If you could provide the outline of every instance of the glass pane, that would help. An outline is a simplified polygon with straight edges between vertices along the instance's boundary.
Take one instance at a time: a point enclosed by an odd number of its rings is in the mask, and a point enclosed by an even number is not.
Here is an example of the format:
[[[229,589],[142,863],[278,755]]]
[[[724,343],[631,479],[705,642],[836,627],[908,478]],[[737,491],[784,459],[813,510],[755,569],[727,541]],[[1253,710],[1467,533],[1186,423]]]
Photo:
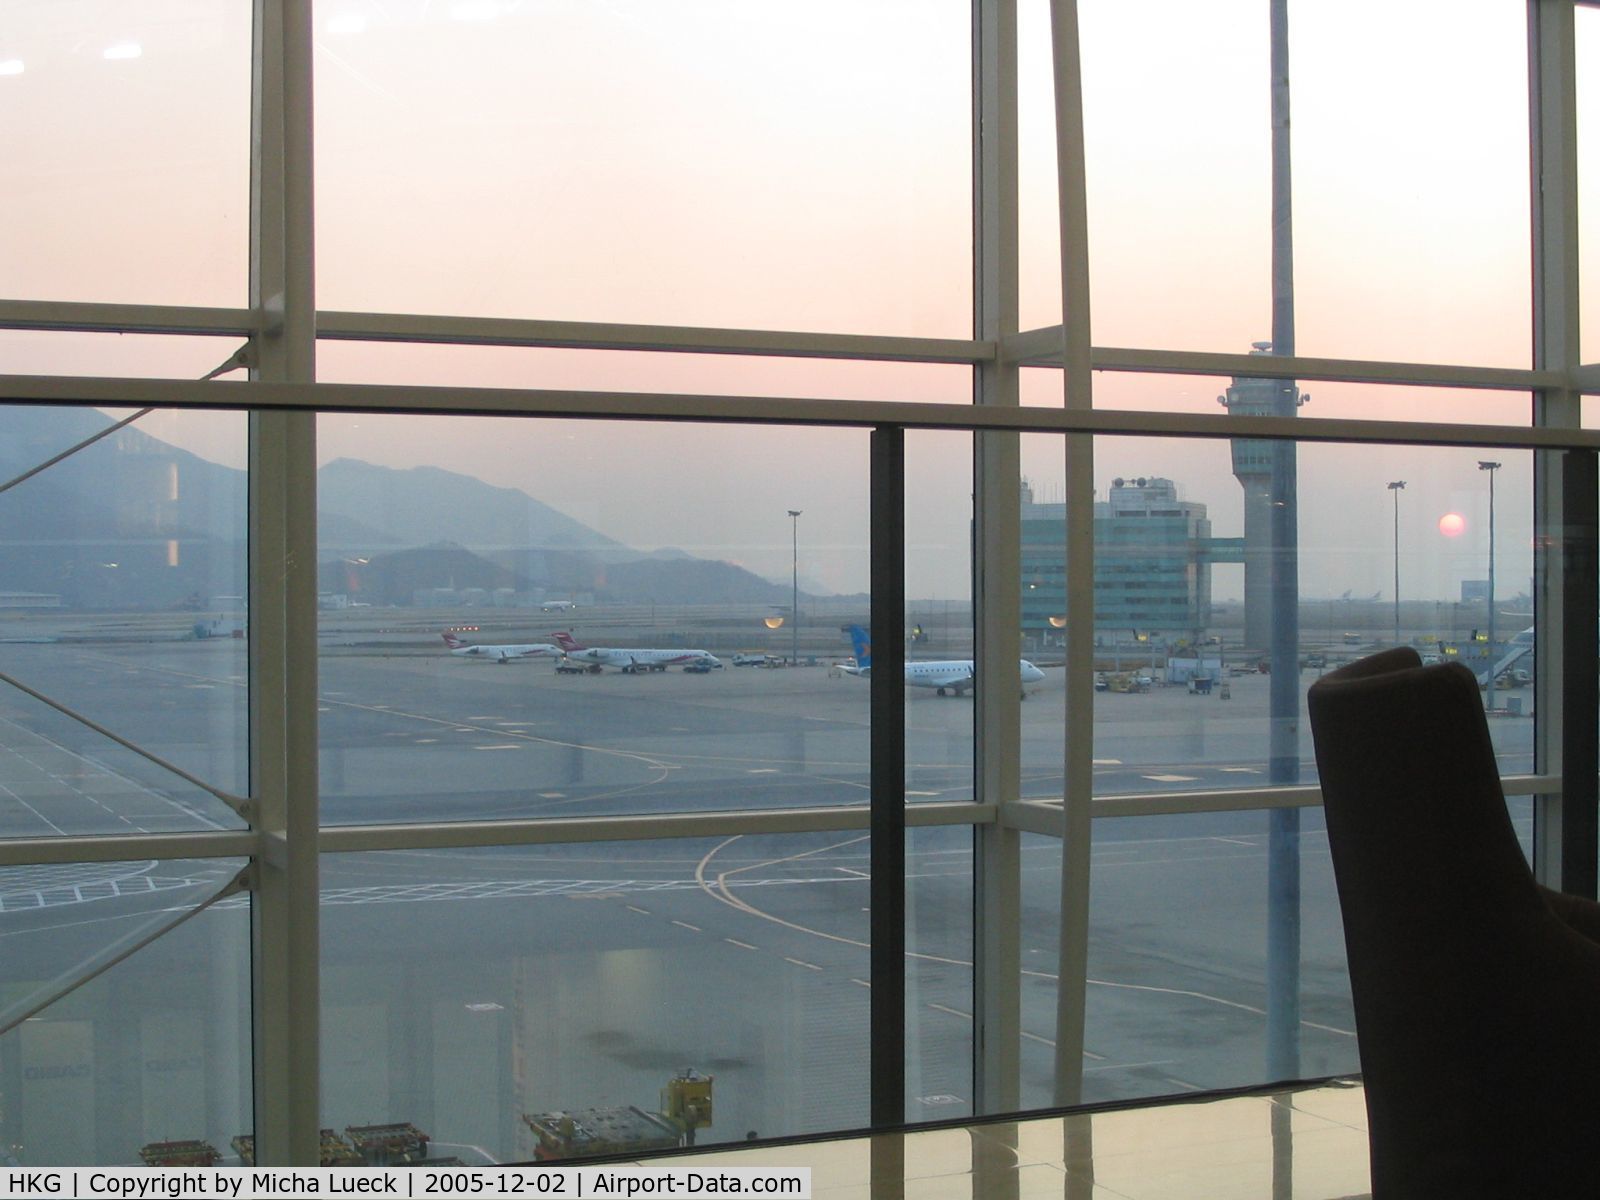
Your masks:
[[[150,413],[0,494],[0,564],[8,589],[0,595],[0,671],[214,787],[238,795],[246,789],[245,472],[178,447],[178,439],[214,451],[223,462],[242,459],[246,421],[240,413]],[[6,684],[0,695],[0,770],[7,796],[1,830],[11,836],[237,827],[239,820],[218,799],[34,698]],[[0,473],[9,481],[113,425],[112,415],[90,409],[7,406],[0,410]]]
[[[1600,362],[1600,223],[1594,219],[1597,208],[1594,198],[1600,191],[1600,9],[1581,4],[1575,9],[1578,181],[1580,190],[1579,219],[1579,260],[1582,301],[1580,305],[1580,352],[1583,362]]]
[[[350,1124],[409,1122],[431,1135],[431,1152],[476,1161],[643,1150],[679,1143],[662,1093],[689,1070],[712,1079],[712,1117],[695,1132],[699,1145],[863,1126],[869,1112],[861,1065],[868,1059],[868,841],[860,832],[485,850],[338,855],[325,859],[323,904],[323,1124],[339,1130]],[[969,1012],[970,972],[934,966],[915,997]],[[948,1041],[922,1043],[930,1089],[960,1091],[960,1032]],[[961,906],[961,886],[918,891],[928,935],[917,946],[947,949],[954,943],[925,912]]]
[[[228,1165],[234,1137],[252,1133],[248,900],[235,896],[205,910],[0,1036],[0,1070],[6,1102],[0,1116],[8,1163],[29,1167],[140,1163],[140,1150],[155,1143],[198,1142],[207,1145]],[[6,971],[0,994],[8,1011],[50,991],[52,982],[82,975],[86,963],[103,961],[115,945],[153,930],[216,891],[244,865],[236,860],[151,861],[0,868],[0,934],[6,945]]]
[[[323,815],[332,822],[588,815],[866,802],[868,689],[828,667],[851,652],[843,629],[868,619],[866,435],[861,432],[582,422],[328,416],[319,421],[319,470]],[[759,669],[758,663],[799,655],[797,670]]]
[[[709,395],[794,397],[971,404],[973,370],[965,365],[897,363],[656,352],[637,352],[327,341],[319,345],[318,371],[322,381],[455,387],[508,387],[587,391],[670,392]]]
[[[0,26],[0,160],[7,164],[7,186],[0,194],[0,271],[7,295],[16,298],[238,306],[246,302],[250,147],[251,3],[247,0],[88,0],[67,5],[51,0],[5,0]]]
[[[199,379],[220,365],[242,344],[242,339],[129,334],[82,333],[28,330],[0,330],[0,373],[11,374],[111,376]],[[172,412],[165,417],[161,436],[177,435],[173,425],[180,424],[185,417],[192,421],[198,414]],[[147,428],[159,414],[143,419]],[[243,377],[230,374],[229,380]]]
[[[1054,91],[1051,46],[1050,6],[1047,0],[1020,0],[1017,5],[1018,53],[1019,328],[1026,329],[1060,325],[1062,318],[1058,169],[1055,147]]]
[[[906,593],[905,642],[907,798],[911,802],[973,799],[975,669],[971,593],[973,436],[966,433],[911,431],[906,435]]]
[[[1304,355],[1527,366],[1531,343],[1526,7],[1492,0],[1361,0],[1353,5],[1290,4],[1297,350]],[[1263,145],[1267,135],[1266,74],[1252,71],[1250,96],[1260,96],[1254,126]],[[1267,297],[1267,279],[1259,275],[1259,292]]]
[[[970,334],[970,11],[962,0],[733,6],[702,0],[663,5],[647,0],[576,6],[318,0],[315,9],[323,52],[317,58],[319,290],[326,308],[955,336]],[[405,200],[376,213],[372,201],[375,180]]]
[[[1265,463],[1268,443],[1105,437],[1098,439],[1095,538],[1096,791],[1100,793],[1227,789],[1268,783],[1272,604],[1266,574],[1271,497]],[[1497,470],[1481,470],[1487,454],[1459,448],[1298,446],[1299,698],[1316,673],[1400,641],[1415,646],[1426,659],[1456,658],[1497,684],[1485,703],[1501,718],[1491,725],[1503,772],[1533,769],[1531,456],[1525,451],[1496,451]],[[1059,438],[1029,437],[1023,454],[1035,500],[1023,510],[1024,625],[1029,638],[1058,638],[1048,618],[1063,611],[1064,484]],[[1031,785],[1045,795],[1060,785],[1059,767],[1048,760],[1059,740],[1047,722],[1040,729],[1045,754]],[[1308,727],[1300,720],[1300,781],[1315,776]],[[1047,717],[1030,707],[1024,721]]]
[[[1289,5],[1296,347],[1301,354],[1524,366],[1530,357],[1526,36],[1523,9],[1484,0],[1470,9],[1436,0],[1361,6]],[[1094,343],[1221,351],[1271,336],[1272,167],[1268,9],[1255,3],[1126,5],[1098,1],[1080,5]],[[1060,322],[1047,10],[1040,3],[1022,6],[1021,118],[1024,327]]]
[[[1079,5],[1094,344],[1216,349],[1246,344],[1270,326],[1270,158],[1266,6],[1246,0],[1196,5],[1174,2],[1132,6],[1109,0],[1091,0]]]
[[[1267,813],[1239,812],[1098,820],[1094,822],[1083,1100],[1087,1102],[1123,1100],[1266,1082]],[[1340,916],[1320,810],[1302,810],[1300,839],[1301,925],[1299,1057],[1302,1078],[1348,1073],[1359,1070]],[[1035,1107],[1052,1103],[1054,1026],[1061,849],[1056,839],[1024,834],[1023,1003],[1023,1104]]]

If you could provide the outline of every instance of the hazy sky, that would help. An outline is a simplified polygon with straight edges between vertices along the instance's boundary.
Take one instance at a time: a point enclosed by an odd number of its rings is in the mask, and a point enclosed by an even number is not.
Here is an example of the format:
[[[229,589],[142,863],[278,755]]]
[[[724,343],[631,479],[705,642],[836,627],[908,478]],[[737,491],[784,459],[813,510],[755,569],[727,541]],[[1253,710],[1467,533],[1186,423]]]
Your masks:
[[[963,337],[970,326],[969,17],[964,0],[672,0],[322,0],[317,4],[318,274],[320,307]],[[1320,3],[1291,3],[1298,348],[1307,354],[1518,366],[1530,361],[1526,59],[1523,5],[1506,0]],[[18,297],[241,306],[247,286],[249,0],[0,0],[0,148],[9,176],[0,200],[0,293]],[[1262,0],[1082,1],[1095,342],[1242,352],[1269,332],[1267,9]],[[730,557],[775,578],[789,574],[789,508],[800,508],[803,571],[836,590],[866,586],[863,433],[326,418],[321,451],[399,466],[431,463],[523,489],[622,540]],[[1487,486],[1474,452],[1310,449],[1301,452],[1303,587],[1308,595],[1391,593],[1391,479],[1402,479],[1402,591],[1451,597],[1487,564]],[[480,349],[326,345],[319,356],[323,379],[963,401],[970,375],[958,368]],[[1023,325],[1059,321],[1046,3],[1023,0],[1022,22]],[[913,594],[964,595],[971,480],[966,438],[913,438],[909,503]],[[195,376],[229,353],[220,341],[0,334],[0,370]],[[1239,494],[1221,444],[1107,439],[1097,453],[1100,495],[1114,476],[1166,475],[1210,508],[1218,535],[1239,533]],[[1526,397],[1313,384],[1307,414],[1522,421]],[[1528,456],[1504,452],[1495,497],[1501,591],[1525,586],[1530,562]],[[1228,380],[1099,376],[1097,404],[1210,412]],[[241,461],[238,435],[192,415],[150,429],[224,461]],[[1043,494],[1061,486],[1060,444],[1036,437],[1024,446],[1025,469]],[[1026,403],[1060,404],[1059,374],[1028,371]],[[1600,12],[1579,11],[1583,64],[1600,59]],[[1600,304],[1587,306],[1585,357],[1600,358]],[[1600,162],[1598,119],[1582,125],[1584,164]],[[1435,522],[1450,510],[1468,518],[1462,537],[1442,539]]]

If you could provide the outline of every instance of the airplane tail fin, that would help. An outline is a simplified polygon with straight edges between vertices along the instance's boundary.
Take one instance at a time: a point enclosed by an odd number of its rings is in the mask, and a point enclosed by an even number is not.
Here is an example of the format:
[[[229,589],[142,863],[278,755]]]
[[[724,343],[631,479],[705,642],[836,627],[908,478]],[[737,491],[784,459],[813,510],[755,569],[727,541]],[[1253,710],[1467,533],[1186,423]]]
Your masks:
[[[442,634],[443,641],[449,649],[454,650],[464,646],[460,639],[452,632],[447,631]]]
[[[863,670],[870,669],[872,663],[870,638],[866,630],[859,625],[851,625],[848,629],[852,644],[857,667]]]
[[[573,639],[569,631],[558,631],[551,634],[552,637],[563,652],[579,651],[588,648]]]

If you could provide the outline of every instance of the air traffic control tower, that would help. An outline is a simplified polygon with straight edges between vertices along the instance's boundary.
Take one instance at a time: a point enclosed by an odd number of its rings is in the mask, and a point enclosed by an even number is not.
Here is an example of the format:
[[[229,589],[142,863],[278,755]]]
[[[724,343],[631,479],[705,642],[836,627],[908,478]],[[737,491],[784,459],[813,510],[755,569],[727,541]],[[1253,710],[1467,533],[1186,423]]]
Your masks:
[[[1272,550],[1271,523],[1274,460],[1277,443],[1262,439],[1238,438],[1231,440],[1233,472],[1244,490],[1244,642],[1247,647],[1264,650],[1270,645],[1272,622],[1271,554]],[[1233,416],[1292,416],[1311,399],[1287,380],[1238,376],[1218,402]],[[1252,355],[1270,355],[1272,342],[1252,343]]]

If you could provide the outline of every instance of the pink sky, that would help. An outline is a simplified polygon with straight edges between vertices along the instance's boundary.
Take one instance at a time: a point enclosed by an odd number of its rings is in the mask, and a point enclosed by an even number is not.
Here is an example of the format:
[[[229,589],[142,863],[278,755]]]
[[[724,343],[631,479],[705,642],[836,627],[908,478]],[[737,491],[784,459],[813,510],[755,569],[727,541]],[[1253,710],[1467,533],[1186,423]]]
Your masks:
[[[318,3],[319,305],[328,308],[966,336],[970,311],[968,13],[959,0],[826,0],[790,7],[717,0],[518,3],[514,0],[322,0]],[[1525,366],[1529,354],[1525,41],[1519,4],[1364,1],[1292,5],[1299,351],[1307,354]],[[13,1],[0,34],[0,146],[13,182],[0,197],[0,278],[13,297],[242,305],[246,286],[249,0]],[[1255,0],[1196,4],[1083,0],[1094,335],[1098,344],[1241,351],[1268,332],[1266,8]],[[817,575],[834,588],[863,587],[861,435],[611,428],[564,452],[541,425],[523,435],[394,419],[361,428],[325,420],[322,451],[396,465],[434,463],[528,491],[635,545],[719,546],[766,574],[786,575],[790,507],[816,545],[840,548]],[[329,379],[965,400],[966,372],[948,368],[462,349],[325,346],[319,369]],[[1470,502],[1483,481],[1444,451],[1306,452],[1302,468],[1309,593],[1383,586],[1390,548],[1348,517],[1388,503],[1384,479],[1414,476],[1419,565],[1441,595],[1480,570],[1422,540],[1440,513]],[[1023,0],[1023,324],[1059,320],[1046,4]],[[969,466],[963,438],[931,439],[913,468],[914,591],[964,593]],[[0,334],[0,370],[199,375],[228,353],[221,343]],[[1161,441],[1101,447],[1101,491],[1113,475],[1166,474],[1212,508],[1219,534],[1236,533],[1237,492],[1217,447]],[[1521,401],[1433,391],[1310,385],[1313,415],[1520,419]],[[1227,381],[1101,376],[1097,403],[1210,412]],[[1527,475],[1505,454],[1497,519],[1526,526]],[[238,454],[185,419],[167,434],[223,459]],[[1026,469],[1044,484],[1059,477],[1059,455],[1030,441]],[[1059,404],[1059,376],[1029,371],[1027,403]],[[1600,58],[1600,13],[1579,11],[1583,62]],[[1587,356],[1600,358],[1600,303],[1585,321]],[[1584,125],[1584,164],[1600,160],[1597,121]],[[137,42],[138,57],[103,57]]]

